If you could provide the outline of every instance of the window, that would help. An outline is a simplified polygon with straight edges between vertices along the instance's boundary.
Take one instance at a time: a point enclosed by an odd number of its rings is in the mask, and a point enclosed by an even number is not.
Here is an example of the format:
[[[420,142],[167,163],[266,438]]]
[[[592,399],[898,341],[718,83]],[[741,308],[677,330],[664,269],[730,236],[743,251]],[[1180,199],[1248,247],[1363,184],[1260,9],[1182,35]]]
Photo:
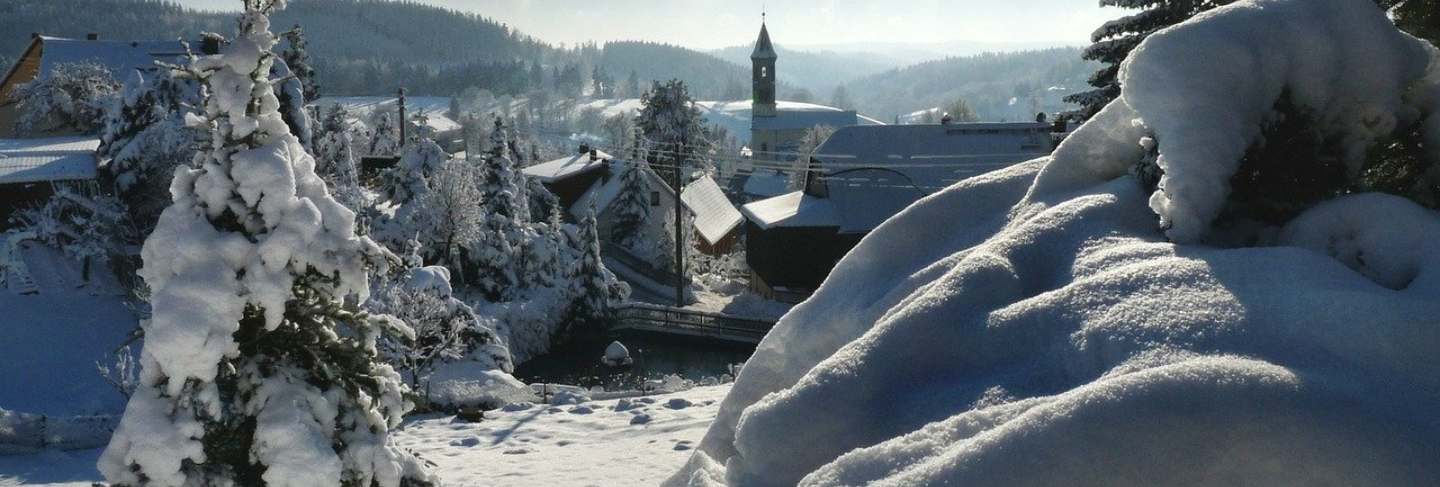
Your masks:
[[[660,197],[660,191],[652,191],[650,197],[651,195],[651,206],[656,207],[660,206],[661,202]]]
[[[768,77],[768,67],[762,66],[760,70],[761,74],[761,79],[764,79]]]

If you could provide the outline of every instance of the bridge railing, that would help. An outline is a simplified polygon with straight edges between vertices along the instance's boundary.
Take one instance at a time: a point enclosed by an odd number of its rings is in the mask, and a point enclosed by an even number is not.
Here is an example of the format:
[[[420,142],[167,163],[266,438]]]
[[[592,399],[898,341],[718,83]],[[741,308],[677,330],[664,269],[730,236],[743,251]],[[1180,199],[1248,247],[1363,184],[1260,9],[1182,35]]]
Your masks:
[[[740,317],[717,313],[693,310],[641,303],[628,303],[618,307],[616,328],[639,327],[677,330],[708,335],[742,338],[757,341],[765,335],[774,325],[773,321],[755,318]]]

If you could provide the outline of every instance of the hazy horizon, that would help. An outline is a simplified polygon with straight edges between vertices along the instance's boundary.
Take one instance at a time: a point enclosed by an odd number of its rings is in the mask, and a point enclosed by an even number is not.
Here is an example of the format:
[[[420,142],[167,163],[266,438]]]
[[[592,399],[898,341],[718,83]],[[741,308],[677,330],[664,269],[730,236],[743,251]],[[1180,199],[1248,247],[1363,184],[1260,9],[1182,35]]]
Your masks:
[[[972,0],[942,2],[938,0],[817,0],[803,4],[758,0],[676,0],[662,3],[651,0],[611,0],[602,5],[574,0],[416,0],[422,3],[473,13],[505,23],[526,34],[549,43],[571,45],[591,41],[646,40],[705,50],[751,44],[759,29],[762,10],[767,10],[766,20],[775,43],[795,47],[867,44],[938,44],[966,42],[1006,45],[1088,45],[1090,31],[1117,15],[1118,10],[1099,7],[1097,3],[1062,0],[1013,0],[1002,5]],[[183,6],[213,10],[238,10],[239,0],[179,0]]]

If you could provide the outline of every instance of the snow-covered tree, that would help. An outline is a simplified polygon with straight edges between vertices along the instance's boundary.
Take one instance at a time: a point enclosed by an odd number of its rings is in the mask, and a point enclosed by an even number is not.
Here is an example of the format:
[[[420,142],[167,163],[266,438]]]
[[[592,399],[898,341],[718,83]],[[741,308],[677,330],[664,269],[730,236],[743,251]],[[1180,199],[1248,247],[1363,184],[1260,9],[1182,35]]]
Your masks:
[[[1140,12],[1107,22],[1091,34],[1092,45],[1084,51],[1083,59],[1105,63],[1104,67],[1090,77],[1089,84],[1095,89],[1066,96],[1064,101],[1081,105],[1075,115],[1087,120],[1120,94],[1118,75],[1121,64],[1135,47],[1149,35],[1164,28],[1184,21],[1199,13],[1231,3],[1235,0],[1100,0],[1100,5],[1130,9],[1140,9]]]
[[[612,273],[603,265],[595,211],[592,206],[587,212],[580,224],[572,246],[581,250],[570,279],[572,302],[567,322],[569,326],[579,325],[591,325],[602,322],[608,318],[614,304],[625,298],[625,293]]]
[[[358,133],[351,127],[349,111],[342,104],[334,104],[326,111],[319,126],[320,130],[314,149],[317,171],[330,187],[331,193],[339,202],[359,215],[364,213],[365,199],[359,177],[360,170],[354,148]]]
[[[401,143],[398,128],[389,112],[382,111],[371,122],[372,136],[367,146],[367,155],[384,156],[397,154],[401,147]]]
[[[151,288],[152,319],[144,323],[141,381],[98,465],[108,482],[122,486],[173,486],[266,485],[270,487],[330,485],[382,486],[429,485],[436,482],[417,459],[389,444],[389,434],[411,406],[404,398],[405,386],[397,371],[379,361],[376,341],[382,335],[409,331],[357,307],[368,296],[367,268],[386,263],[388,254],[371,240],[354,235],[354,215],[330,197],[314,169],[314,161],[283,121],[270,76],[276,37],[269,32],[269,14],[284,4],[279,0],[246,0],[238,25],[239,37],[214,55],[194,59],[186,72],[207,86],[203,115],[192,117],[192,124],[207,127],[214,139],[192,168],[177,171],[172,189],[174,199],[142,250],[144,278]]]
[[[960,98],[947,105],[944,109],[945,115],[949,116],[951,122],[959,123],[980,122],[979,116],[965,99]]]
[[[389,336],[380,342],[380,350],[387,360],[410,377],[412,390],[424,391],[430,373],[443,362],[472,358],[480,361],[490,368],[507,371],[514,370],[509,356],[493,329],[485,325],[471,307],[453,296],[447,268],[438,266],[412,268],[405,270],[403,278],[389,286],[370,303],[373,310],[403,321],[414,332],[413,337]]]
[[[425,193],[428,189],[428,180],[450,157],[435,141],[428,139],[418,139],[405,146],[396,165],[382,173],[380,182],[381,190],[390,201],[397,204],[404,204]]]
[[[482,212],[485,216],[484,229],[479,237],[468,249],[469,267],[475,275],[474,281],[491,301],[502,301],[509,297],[518,282],[516,271],[516,243],[520,240],[521,226],[524,220],[520,219],[521,205],[529,203],[517,198],[517,179],[512,161],[508,154],[509,145],[504,133],[502,121],[497,118],[490,142],[489,153],[480,166],[479,175]]]
[[[821,145],[835,132],[836,128],[825,125],[817,125],[807,130],[800,140],[797,150],[798,158],[788,176],[787,187],[793,190],[800,190],[804,184],[810,169],[810,160]]]
[[[610,229],[610,241],[632,250],[640,249],[647,234],[646,228],[651,218],[651,189],[643,172],[647,170],[640,162],[633,162],[626,165],[622,176],[621,187],[611,207],[613,213]]]
[[[301,82],[303,98],[308,102],[313,102],[319,98],[319,87],[316,80],[316,73],[310,61],[308,50],[308,41],[301,26],[297,24],[290,30],[283,34],[287,42],[287,47],[282,53],[282,57],[293,74]]]
[[[417,199],[413,210],[406,208],[401,210],[413,223],[415,230],[433,260],[441,262],[452,268],[461,268],[463,263],[455,260],[462,248],[480,238],[485,217],[481,207],[482,196],[479,186],[478,168],[466,161],[451,160],[442,163],[431,178],[427,191]]]
[[[55,131],[88,134],[98,133],[104,126],[104,111],[120,93],[122,86],[104,66],[94,63],[58,63],[47,73],[29,82],[15,86],[10,99],[16,103],[18,116],[15,122],[15,130],[21,134],[38,134]]]
[[[713,174],[712,162],[703,157],[709,146],[703,120],[684,83],[678,80],[672,80],[662,84],[655,82],[653,88],[640,96],[643,107],[635,121],[640,140],[637,145],[658,173],[667,176],[667,180],[673,180],[677,170],[684,176],[685,170],[699,170]]]
[[[97,153],[120,195],[129,207],[136,222],[143,230],[142,238],[158,218],[160,211],[170,203],[169,184],[175,168],[190,163],[206,137],[203,131],[186,126],[185,119],[188,114],[196,113],[200,104],[200,88],[192,81],[175,78],[169,70],[160,70],[147,79],[136,73],[127,84],[124,91],[106,111],[105,125]]]

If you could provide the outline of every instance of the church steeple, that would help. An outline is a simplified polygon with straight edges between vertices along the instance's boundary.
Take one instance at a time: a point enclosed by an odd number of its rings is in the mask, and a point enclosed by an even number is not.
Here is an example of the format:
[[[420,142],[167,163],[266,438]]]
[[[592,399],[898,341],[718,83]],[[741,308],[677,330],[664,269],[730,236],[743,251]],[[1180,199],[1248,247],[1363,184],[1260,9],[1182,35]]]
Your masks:
[[[778,57],[774,49],[762,15],[762,26],[754,50],[751,55],[752,65],[752,117],[776,117],[776,80],[775,65]]]

